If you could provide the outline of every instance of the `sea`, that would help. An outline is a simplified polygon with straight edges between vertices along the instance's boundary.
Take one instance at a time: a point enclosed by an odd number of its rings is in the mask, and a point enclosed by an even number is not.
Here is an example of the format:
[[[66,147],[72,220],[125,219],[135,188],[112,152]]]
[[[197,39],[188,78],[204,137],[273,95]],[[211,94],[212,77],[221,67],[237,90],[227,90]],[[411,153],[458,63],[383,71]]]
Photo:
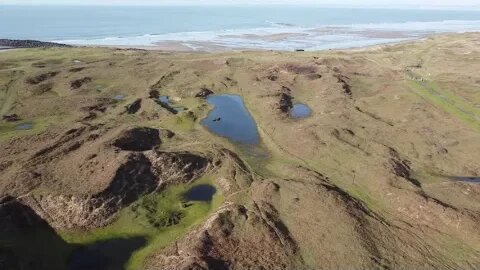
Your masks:
[[[344,8],[313,6],[252,5],[248,6],[59,6],[18,6],[0,4],[0,38],[17,39],[29,39],[58,42],[77,45],[124,46],[161,46],[167,44],[171,47],[180,47],[195,50],[261,49],[266,50],[318,50],[359,47],[416,39],[439,33],[467,32],[480,31],[480,10],[450,10],[366,8]]]

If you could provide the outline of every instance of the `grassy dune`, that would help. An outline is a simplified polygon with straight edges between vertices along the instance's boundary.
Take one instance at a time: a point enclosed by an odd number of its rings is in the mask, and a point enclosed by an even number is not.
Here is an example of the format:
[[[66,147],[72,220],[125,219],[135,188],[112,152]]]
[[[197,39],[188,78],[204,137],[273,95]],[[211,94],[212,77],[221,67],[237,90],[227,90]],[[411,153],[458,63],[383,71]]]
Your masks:
[[[260,266],[266,269],[291,268],[336,269],[476,269],[480,264],[480,235],[478,230],[480,191],[478,184],[454,181],[454,177],[478,177],[480,173],[480,74],[480,34],[438,35],[422,41],[354,50],[309,52],[236,52],[204,54],[97,48],[61,48],[16,50],[0,54],[0,115],[16,114],[22,120],[15,122],[0,121],[0,198],[7,195],[21,199],[33,196],[89,198],[107,189],[130,153],[112,146],[112,142],[127,128],[144,127],[159,129],[161,142],[156,152],[197,154],[209,158],[208,173],[189,184],[175,183],[162,190],[144,196],[119,211],[108,225],[85,231],[66,230],[43,214],[42,218],[52,226],[44,238],[41,233],[24,234],[17,240],[10,238],[1,245],[28,259],[47,239],[58,252],[53,255],[45,249],[37,256],[65,265],[74,249],[98,250],[113,262],[113,268],[138,269],[167,269],[194,264],[213,268],[223,266],[238,269]],[[216,93],[240,95],[257,125],[261,143],[250,149],[209,132],[200,122],[212,108],[204,99],[194,97],[204,87]],[[213,184],[218,190],[210,203],[194,202],[187,206],[181,197],[191,187],[200,184]],[[309,106],[313,111],[309,118],[294,119],[281,109],[282,95]],[[170,97],[173,106],[181,106],[188,109],[176,114],[163,108],[152,97],[151,92]],[[140,99],[140,108],[128,115],[127,107]],[[32,129],[19,131],[16,127],[23,123],[33,123]],[[151,168],[161,171],[164,165],[150,164]],[[155,151],[135,153],[148,156]],[[65,210],[59,205],[54,214]]]

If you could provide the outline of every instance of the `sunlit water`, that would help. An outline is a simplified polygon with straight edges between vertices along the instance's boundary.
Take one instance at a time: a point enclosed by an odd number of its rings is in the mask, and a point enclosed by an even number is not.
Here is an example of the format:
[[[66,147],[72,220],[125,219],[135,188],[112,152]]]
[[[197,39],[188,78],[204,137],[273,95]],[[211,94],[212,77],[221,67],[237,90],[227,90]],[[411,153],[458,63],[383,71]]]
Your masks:
[[[256,124],[254,120],[246,108],[241,97],[237,95],[215,95],[207,98],[208,103],[214,106],[214,107],[209,113],[207,117],[200,122],[212,132],[220,136],[225,137],[234,143],[239,143],[245,145],[257,145],[260,140]]]
[[[364,46],[417,38],[435,33],[452,32],[480,31],[480,10],[425,10],[330,8],[307,6],[258,5],[254,6],[191,6],[136,7],[42,6],[5,6],[0,4],[0,38],[27,39],[35,39],[47,41],[58,41],[72,44],[109,45],[125,45],[130,46],[151,45],[155,43],[175,42],[194,50],[201,50],[211,45],[229,48],[246,48],[283,50],[302,49],[308,50]]]
[[[290,112],[291,117],[298,119],[305,118],[309,117],[311,114],[311,109],[306,105],[301,103],[297,103],[295,104],[294,104]]]

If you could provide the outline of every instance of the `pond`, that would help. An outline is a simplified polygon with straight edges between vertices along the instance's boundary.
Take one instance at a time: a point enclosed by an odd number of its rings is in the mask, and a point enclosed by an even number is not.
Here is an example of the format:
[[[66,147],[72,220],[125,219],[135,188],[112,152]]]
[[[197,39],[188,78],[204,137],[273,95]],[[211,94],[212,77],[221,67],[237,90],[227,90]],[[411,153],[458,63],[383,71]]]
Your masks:
[[[471,183],[480,183],[480,176],[464,177],[466,176],[454,176],[450,178],[456,181],[466,182]]]
[[[172,110],[175,112],[181,112],[187,110],[187,108],[180,106],[172,106],[169,96],[160,96],[158,99],[158,103],[163,107],[167,109]]]
[[[202,184],[193,187],[188,190],[184,195],[184,199],[188,201],[198,201],[209,202],[212,200],[213,196],[216,192],[216,190],[214,186],[207,184]]]
[[[22,123],[24,124],[20,124],[16,126],[16,130],[29,130],[33,128],[33,123]]]
[[[215,107],[211,110],[206,118],[200,122],[210,131],[217,135],[227,138],[234,143],[238,143],[246,145],[259,145],[260,139],[256,123],[246,108],[241,97],[237,95],[223,94],[225,95],[217,95],[208,97],[207,102]]]
[[[114,100],[121,101],[123,100],[125,96],[121,94],[117,94],[119,95],[115,95],[113,98]]]
[[[301,103],[297,103],[295,104],[294,104],[290,112],[291,117],[296,119],[300,119],[309,117],[311,114],[311,109],[306,105]]]

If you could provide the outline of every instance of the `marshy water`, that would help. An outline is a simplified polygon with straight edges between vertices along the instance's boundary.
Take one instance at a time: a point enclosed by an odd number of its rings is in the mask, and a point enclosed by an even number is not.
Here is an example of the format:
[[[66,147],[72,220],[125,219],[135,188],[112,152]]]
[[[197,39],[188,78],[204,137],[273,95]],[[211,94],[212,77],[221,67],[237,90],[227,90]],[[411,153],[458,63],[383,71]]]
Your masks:
[[[480,176],[464,177],[459,176],[455,176],[453,177],[449,177],[455,181],[458,181],[472,183],[480,183]]]
[[[161,106],[166,107],[166,108],[174,111],[178,113],[179,112],[181,112],[187,110],[187,108],[180,106],[176,106],[172,105],[171,101],[170,100],[169,96],[160,96],[158,99],[159,102]]]
[[[312,110],[305,104],[299,103],[295,103],[297,104],[294,104],[290,112],[291,117],[296,119],[300,119],[309,117],[311,114]]]
[[[208,103],[214,106],[213,110],[211,110],[206,118],[201,121],[202,125],[206,126],[209,130],[215,134],[226,138],[233,142],[251,146],[259,144],[260,139],[256,123],[246,108],[242,99],[239,95],[224,94],[222,95],[215,95],[207,98]]]
[[[216,192],[216,188],[214,186],[207,184],[202,184],[193,187],[188,190],[184,195],[184,199],[188,201],[198,201],[209,202],[212,200],[213,196]]]
[[[247,109],[241,96],[229,94],[224,94],[220,95],[215,95],[207,97],[207,102],[215,107],[209,112],[208,116],[201,121],[201,124],[205,126],[208,130],[214,134],[228,139],[232,144],[236,146],[236,152],[246,160],[253,167],[259,171],[264,169],[266,163],[270,157],[270,153],[265,148],[262,144],[258,130],[257,124]]]
[[[112,98],[115,100],[119,101],[123,100],[125,96],[123,94],[120,94],[116,95]]]
[[[32,129],[34,125],[32,124],[34,123],[25,123],[17,125],[15,129],[18,130],[28,130]]]

